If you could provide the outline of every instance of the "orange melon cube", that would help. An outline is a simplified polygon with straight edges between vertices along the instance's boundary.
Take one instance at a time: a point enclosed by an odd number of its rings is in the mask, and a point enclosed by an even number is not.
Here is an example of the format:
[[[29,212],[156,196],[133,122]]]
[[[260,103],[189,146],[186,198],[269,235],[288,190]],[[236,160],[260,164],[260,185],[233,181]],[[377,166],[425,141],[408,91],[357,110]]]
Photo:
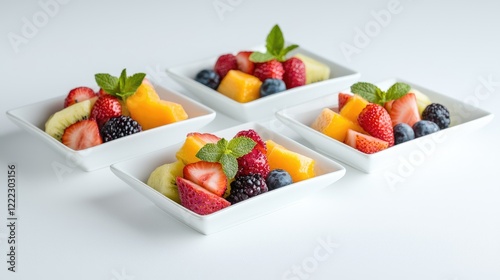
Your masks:
[[[266,140],[265,142],[267,150],[267,155],[269,155],[275,147],[280,147],[284,148],[283,146],[278,144],[272,140]]]
[[[271,170],[276,169],[282,169],[288,172],[291,176],[294,183],[311,178],[315,176],[315,161],[310,158],[295,152],[291,151],[280,145],[275,145],[269,153],[268,149],[268,159],[269,165]]]
[[[208,143],[217,143],[220,138],[214,135],[207,133],[191,133],[188,134],[182,147],[178,150],[176,154],[176,158],[184,163],[184,165],[200,161],[200,159],[196,157],[196,155],[200,149]]]
[[[256,77],[238,70],[230,70],[227,74],[222,80],[218,88],[217,87],[217,91],[234,100],[238,102],[244,103],[252,101],[258,99],[260,96],[260,89],[262,82]]]
[[[356,94],[355,94],[350,98],[348,100],[342,108],[339,113],[345,118],[356,124],[358,124],[358,123],[357,119],[362,110],[370,103],[360,96]]]
[[[357,124],[337,113],[328,108],[324,108],[318,116],[311,125],[312,128],[322,133],[339,141],[344,142],[348,129],[351,129],[363,133],[365,133],[363,129]]]

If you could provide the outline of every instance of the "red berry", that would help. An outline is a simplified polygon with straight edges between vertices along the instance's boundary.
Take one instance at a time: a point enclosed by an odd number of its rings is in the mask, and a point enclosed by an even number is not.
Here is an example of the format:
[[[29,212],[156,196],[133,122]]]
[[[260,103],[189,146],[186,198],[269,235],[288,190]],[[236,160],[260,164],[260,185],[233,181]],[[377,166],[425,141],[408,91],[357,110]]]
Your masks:
[[[351,94],[343,93],[339,93],[338,96],[338,109],[339,113],[340,111],[347,102],[351,97],[352,96]]]
[[[260,149],[256,149],[254,148],[251,152],[237,159],[238,165],[238,170],[236,176],[248,175],[251,174],[260,174],[263,178],[267,178],[267,176],[270,170],[269,164],[266,155],[262,153]]]
[[[260,79],[263,83],[266,79],[270,78],[273,79],[278,79],[282,80],[283,78],[284,70],[282,65],[279,61],[275,60],[271,60],[263,63],[257,63],[255,67],[255,69],[253,75]]]
[[[236,57],[232,54],[224,54],[219,57],[216,62],[214,67],[214,71],[219,75],[221,80],[223,79],[230,70],[237,70],[238,68]]]
[[[231,205],[227,200],[214,194],[202,187],[188,180],[181,177],[176,177],[176,183],[178,187],[180,200],[181,200],[181,205],[194,212],[201,215],[205,215],[210,214]]]
[[[258,149],[264,154],[268,153],[267,152],[266,144],[265,143],[256,131],[252,129],[248,129],[250,130],[244,130],[237,133],[234,137],[238,137],[243,136],[247,137],[255,141],[256,143],[256,147],[255,145],[254,149]]]
[[[65,129],[61,140],[63,144],[75,150],[80,150],[95,146],[103,143],[100,135],[98,126],[95,120],[81,120],[71,125]]]
[[[64,106],[65,108],[74,104],[78,102],[84,101],[92,98],[98,95],[94,92],[94,90],[88,87],[78,87],[73,89],[68,93],[68,94],[66,98],[65,97]]]
[[[374,103],[370,103],[362,110],[358,117],[358,122],[362,128],[372,136],[376,137],[389,143],[389,147],[394,145],[394,137],[393,130],[392,121],[388,113],[385,108],[379,105]]]
[[[346,135],[345,143],[350,146],[357,149],[362,152],[369,154],[371,154],[388,148],[388,142],[369,135],[363,134],[355,131],[349,128]]]
[[[121,115],[121,105],[117,97],[105,94],[99,97],[95,103],[92,109],[90,117],[91,119],[95,119],[100,127],[108,120],[112,117],[117,117]]]
[[[227,178],[224,172],[220,163],[214,162],[198,161],[198,162],[187,164],[183,169],[183,177],[188,180],[204,188],[218,196],[222,196],[226,190],[227,186]]]
[[[285,83],[288,90],[295,87],[301,86],[306,84],[306,75],[305,64],[299,58],[293,57],[283,62],[283,67],[284,71],[283,80]]]
[[[400,123],[405,123],[411,126],[415,123],[421,120],[419,111],[418,110],[417,102],[415,94],[411,93],[408,93],[403,96],[393,101],[390,107],[389,114],[392,120],[392,125],[394,126]]]
[[[237,65],[238,69],[239,70],[248,74],[253,74],[255,66],[254,62],[250,61],[249,56],[254,52],[250,51],[240,51],[236,56]]]

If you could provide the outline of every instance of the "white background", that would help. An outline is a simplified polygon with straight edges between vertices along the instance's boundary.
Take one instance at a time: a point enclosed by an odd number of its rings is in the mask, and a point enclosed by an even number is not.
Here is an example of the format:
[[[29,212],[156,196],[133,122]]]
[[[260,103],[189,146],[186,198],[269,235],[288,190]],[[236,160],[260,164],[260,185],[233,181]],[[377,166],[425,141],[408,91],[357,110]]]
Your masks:
[[[357,28],[363,30],[376,22],[374,16],[387,7],[391,1],[272,1],[256,0],[136,1],[98,1],[68,0],[64,2],[0,0],[0,77],[1,87],[0,118],[1,168],[5,171],[7,163],[16,162],[18,167],[18,273],[7,272],[6,184],[2,183],[0,210],[0,279],[7,279],[294,279],[420,279],[433,280],[500,279],[500,193],[498,181],[498,118],[477,132],[447,141],[439,147],[401,183],[391,188],[383,175],[394,169],[367,175],[349,167],[344,178],[298,204],[222,232],[207,236],[201,235],[168,216],[113,175],[107,168],[89,173],[75,170],[59,181],[50,163],[63,160],[7,120],[4,111],[68,93],[69,89],[82,85],[96,86],[92,76],[97,72],[118,73],[125,66],[129,72],[147,72],[156,83],[189,94],[162,73],[168,67],[261,44],[273,24],[280,24],[286,39],[361,72],[363,81],[373,82],[396,76],[478,106],[495,114],[499,114],[500,76],[499,4],[495,1],[436,1],[400,0],[398,11],[363,44],[356,41]],[[221,114],[206,130],[237,124]],[[346,55],[340,48],[348,44],[358,48],[356,54]],[[46,12],[40,3],[58,3]],[[329,241],[337,245],[327,250],[320,244]],[[488,92],[482,80],[492,80]],[[30,30],[25,26],[35,23],[39,26]],[[304,143],[297,135],[289,134]]]

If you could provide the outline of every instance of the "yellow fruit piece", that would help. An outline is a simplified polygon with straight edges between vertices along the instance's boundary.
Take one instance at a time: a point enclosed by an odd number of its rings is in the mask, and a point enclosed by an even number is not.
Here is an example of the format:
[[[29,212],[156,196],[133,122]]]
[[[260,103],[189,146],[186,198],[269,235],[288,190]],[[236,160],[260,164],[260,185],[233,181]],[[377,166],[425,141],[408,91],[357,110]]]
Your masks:
[[[168,124],[187,119],[188,115],[180,104],[163,100],[160,100],[159,96],[151,85],[147,83],[143,83],[133,95],[127,98],[126,103],[130,116],[140,124],[143,130],[149,129]]]
[[[269,155],[275,147],[282,147],[282,148],[284,147],[278,144],[272,140],[266,140],[265,142],[267,150],[267,155]]]
[[[328,108],[324,108],[318,116],[314,121],[311,126],[314,129],[322,133],[339,141],[344,142],[348,129],[352,129],[361,133],[365,133],[363,129],[360,126]]]
[[[276,169],[283,169],[291,175],[293,182],[297,182],[311,178],[315,176],[315,161],[310,158],[295,152],[291,151],[280,145],[275,145],[268,155],[268,159],[269,165],[271,170]]]
[[[260,97],[260,89],[262,82],[256,77],[238,70],[230,70],[227,74],[222,80],[217,90],[217,91],[238,102],[244,103],[252,101]]]
[[[358,123],[357,119],[362,110],[370,103],[360,96],[356,94],[354,94],[346,103],[342,108],[339,114],[356,124],[358,124]]]
[[[147,185],[148,185],[154,189],[178,203],[180,203],[180,200],[178,190],[176,183],[176,177],[183,176],[183,172],[184,164],[180,161],[175,161],[177,162],[165,164],[158,167],[151,173],[147,181]]]
[[[196,155],[201,148],[208,142],[201,137],[197,136],[197,134],[189,134],[186,138],[186,139],[182,147],[178,150],[176,154],[176,158],[181,161],[186,165],[192,163],[200,161],[200,159],[196,157]]]

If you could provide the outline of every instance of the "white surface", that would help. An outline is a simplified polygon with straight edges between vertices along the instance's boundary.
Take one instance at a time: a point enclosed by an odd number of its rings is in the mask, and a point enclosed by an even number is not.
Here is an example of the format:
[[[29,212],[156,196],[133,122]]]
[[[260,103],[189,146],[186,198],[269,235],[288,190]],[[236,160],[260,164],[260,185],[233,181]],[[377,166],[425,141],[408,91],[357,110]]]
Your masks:
[[[286,211],[285,207],[298,202],[304,198],[330,185],[345,176],[345,168],[338,163],[271,130],[257,123],[245,123],[213,133],[219,137],[231,140],[239,131],[253,129],[262,137],[264,141],[271,140],[291,151],[301,154],[314,160],[315,177],[263,194],[227,207],[209,215],[200,215],[195,213],[166,197],[146,184],[151,172],[161,165],[174,162],[177,160],[175,155],[182,145],[184,141],[156,152],[134,158],[111,166],[112,172],[167,213],[183,223],[204,234],[212,234],[229,228],[278,210]]]
[[[368,175],[349,167],[340,181],[291,207],[216,234],[203,236],[164,214],[160,209],[138,194],[106,169],[89,173],[80,171],[54,155],[42,144],[9,122],[3,112],[1,117],[0,160],[4,172],[8,161],[18,164],[18,273],[8,272],[4,259],[7,251],[6,200],[5,186],[0,193],[0,279],[117,279],[290,279],[300,268],[302,279],[427,279],[431,280],[500,279],[500,191],[498,187],[499,117],[476,133],[448,141],[426,157],[423,163],[406,172],[403,181],[391,187],[384,175],[399,173],[397,169],[385,170]],[[401,10],[364,46],[348,60],[341,50],[342,43],[353,44],[356,31],[373,21],[373,13],[387,8],[389,1],[228,1],[91,1],[70,0],[15,53],[7,37],[9,32],[21,33],[23,17],[30,18],[41,9],[37,1],[2,1],[0,11],[2,101],[0,107],[3,111],[61,95],[73,86],[92,83],[95,72],[118,72],[124,67],[130,72],[159,70],[252,45],[264,38],[273,24],[279,23],[287,39],[362,73],[361,80],[374,81],[397,76],[478,106],[499,116],[500,88],[498,17],[499,4],[495,1],[400,1]],[[217,130],[237,123],[222,115],[202,131]],[[58,161],[69,166],[60,181],[50,164]],[[234,3],[235,7],[218,16],[213,3]],[[157,82],[183,90],[164,75],[157,74]],[[275,129],[299,138],[277,122],[271,122]],[[486,88],[488,78],[497,83]],[[329,239],[337,245],[323,246]]]
[[[32,104],[15,109],[7,111],[7,116],[20,127],[30,133],[32,137],[47,144],[47,148],[51,149],[62,158],[72,161],[74,165],[86,171],[93,171],[102,168],[107,168],[112,164],[134,156],[155,151],[168,145],[175,144],[188,133],[199,129],[214,120],[217,113],[212,109],[186,96],[159,86],[154,87],[161,100],[168,100],[182,105],[189,119],[162,126],[108,142],[82,150],[74,150],[66,146],[45,132],[45,122],[55,113],[63,108],[62,102],[66,96],[62,96],[45,101]]]
[[[304,48],[299,47],[288,54],[288,58],[299,53],[312,58],[328,66],[331,72],[329,79],[326,80],[295,88],[245,103],[238,102],[198,82],[193,79],[200,70],[213,68],[217,60],[218,55],[206,60],[193,62],[173,67],[167,69],[167,74],[173,79],[206,104],[212,108],[229,116],[234,119],[245,122],[261,120],[274,117],[274,113],[279,110],[293,105],[300,104],[309,100],[331,94],[331,93],[349,86],[359,79],[360,73],[327,59]],[[255,48],[243,48],[246,50],[256,50],[265,52],[265,44]],[[286,41],[285,46],[295,44]],[[238,53],[233,51],[234,54]]]
[[[397,145],[373,154],[367,154],[357,150],[312,128],[311,125],[324,108],[338,108],[338,94],[335,93],[303,103],[299,105],[286,108],[277,112],[275,117],[300,135],[317,150],[342,162],[367,173],[388,168],[397,168],[399,162],[399,157],[407,158],[410,163],[418,164],[426,155],[431,153],[435,150],[437,145],[445,143],[455,138],[464,136],[474,132],[486,125],[494,118],[493,114],[476,107],[469,106],[465,103],[442,94],[424,88],[409,81],[393,78],[378,82],[372,82],[382,90],[385,91],[397,82],[403,82],[426,95],[433,102],[445,105],[450,112],[451,126],[436,133]],[[352,93],[349,88],[340,91],[346,93]]]

